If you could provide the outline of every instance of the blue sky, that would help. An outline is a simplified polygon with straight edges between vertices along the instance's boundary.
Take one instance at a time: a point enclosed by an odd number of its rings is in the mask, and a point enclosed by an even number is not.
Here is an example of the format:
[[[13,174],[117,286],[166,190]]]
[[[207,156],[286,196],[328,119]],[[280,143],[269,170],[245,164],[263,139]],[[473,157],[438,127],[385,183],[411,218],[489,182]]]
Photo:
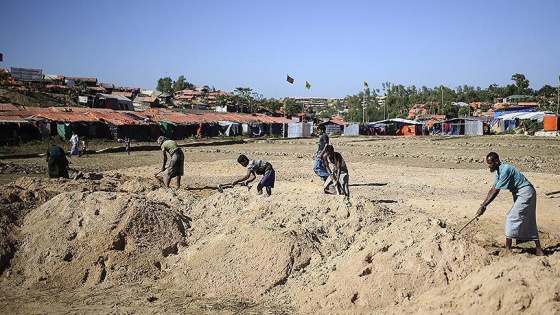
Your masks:
[[[451,88],[463,85],[485,88],[494,83],[503,86],[513,83],[511,76],[517,73],[524,74],[534,90],[548,84],[557,87],[560,71],[560,0],[473,0],[465,1],[447,0],[336,1],[330,0],[258,0],[220,1],[162,0],[156,1],[100,0],[96,1],[74,0],[5,0],[1,6],[3,14],[0,20],[0,51],[5,56],[0,68],[18,67],[43,69],[43,73],[96,78],[101,82],[148,89],[154,89],[159,78],[168,76],[175,80],[181,75],[197,86],[208,85],[231,93],[236,87],[248,87],[265,97],[279,98],[286,96],[341,97],[358,94],[366,80],[371,88],[381,88],[381,82],[432,88],[442,84]],[[296,80],[292,86],[285,81],[287,73]],[[311,89],[305,89],[305,80],[311,84]]]

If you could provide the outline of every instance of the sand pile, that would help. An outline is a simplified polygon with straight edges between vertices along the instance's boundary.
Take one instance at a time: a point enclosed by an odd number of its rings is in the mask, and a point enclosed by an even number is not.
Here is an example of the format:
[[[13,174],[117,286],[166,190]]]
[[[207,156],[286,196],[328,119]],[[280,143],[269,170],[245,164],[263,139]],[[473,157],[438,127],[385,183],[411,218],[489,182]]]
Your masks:
[[[3,260],[0,282],[5,298],[0,300],[0,308],[21,305],[20,313],[30,313],[25,300],[18,302],[26,291],[44,312],[58,312],[71,306],[74,312],[107,313],[126,302],[131,313],[152,312],[163,306],[166,313],[189,313],[184,309],[187,298],[194,305],[213,305],[209,314],[225,308],[236,314],[250,306],[261,305],[253,313],[347,314],[386,313],[390,314],[445,313],[554,314],[560,312],[560,264],[558,250],[557,222],[551,207],[554,200],[541,200],[539,225],[548,257],[534,257],[527,251],[509,253],[500,248],[503,214],[494,209],[507,207],[508,197],[497,200],[493,210],[459,234],[455,233],[473,213],[460,210],[475,208],[476,178],[483,176],[479,170],[468,171],[387,167],[373,176],[358,174],[351,178],[361,185],[352,186],[352,206],[346,207],[341,196],[322,194],[320,185],[306,167],[294,166],[290,156],[272,163],[279,168],[277,186],[271,196],[260,196],[242,186],[216,191],[216,184],[239,176],[240,168],[228,169],[229,159],[206,163],[204,174],[185,178],[183,189],[163,188],[153,176],[153,166],[93,174],[79,180],[53,180],[24,177],[2,188],[0,225],[1,256]],[[532,175],[539,190],[555,182],[553,177]],[[84,302],[77,307],[71,303],[77,294]],[[444,178],[452,178],[461,184],[449,185]]]

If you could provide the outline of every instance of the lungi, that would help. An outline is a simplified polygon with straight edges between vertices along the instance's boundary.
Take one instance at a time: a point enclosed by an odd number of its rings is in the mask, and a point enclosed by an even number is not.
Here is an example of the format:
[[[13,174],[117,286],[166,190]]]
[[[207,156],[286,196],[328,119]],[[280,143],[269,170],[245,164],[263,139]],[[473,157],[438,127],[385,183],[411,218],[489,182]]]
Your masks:
[[[514,204],[506,216],[505,229],[505,236],[512,239],[529,241],[534,240],[539,240],[536,219],[536,208],[537,196],[536,191],[533,186],[526,186],[512,193]]]

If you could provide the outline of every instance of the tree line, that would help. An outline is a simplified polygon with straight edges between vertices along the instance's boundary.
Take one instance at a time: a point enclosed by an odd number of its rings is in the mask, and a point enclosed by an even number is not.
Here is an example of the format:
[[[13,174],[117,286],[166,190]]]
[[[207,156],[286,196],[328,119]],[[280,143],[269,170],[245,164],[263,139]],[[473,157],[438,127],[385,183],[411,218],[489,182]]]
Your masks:
[[[531,89],[529,80],[522,74],[517,73],[511,76],[512,83],[505,86],[500,86],[492,84],[485,88],[463,85],[453,89],[442,85],[430,88],[425,86],[419,88],[414,85],[406,86],[389,82],[383,82],[380,88],[371,88],[367,86],[361,91],[354,95],[349,95],[332,103],[321,106],[307,107],[297,99],[289,98],[282,99],[266,98],[247,87],[237,87],[231,96],[218,96],[215,104],[222,106],[226,104],[237,106],[245,106],[254,113],[260,105],[272,111],[279,110],[285,106],[287,115],[293,115],[302,112],[311,117],[326,118],[336,115],[343,115],[347,121],[376,121],[389,118],[407,118],[410,109],[416,104],[424,104],[429,114],[444,115],[448,118],[453,118],[474,114],[469,106],[462,107],[455,104],[460,102],[467,103],[478,102],[482,103],[482,111],[486,111],[499,99],[513,95],[520,95],[525,96],[524,101],[536,101],[540,109],[552,111],[556,110],[558,89],[549,85],[545,85],[538,90]],[[169,77],[158,79],[157,90],[170,93],[186,89],[196,89],[195,85],[186,81],[182,74],[175,82]],[[203,96],[216,89],[205,85],[202,89]]]

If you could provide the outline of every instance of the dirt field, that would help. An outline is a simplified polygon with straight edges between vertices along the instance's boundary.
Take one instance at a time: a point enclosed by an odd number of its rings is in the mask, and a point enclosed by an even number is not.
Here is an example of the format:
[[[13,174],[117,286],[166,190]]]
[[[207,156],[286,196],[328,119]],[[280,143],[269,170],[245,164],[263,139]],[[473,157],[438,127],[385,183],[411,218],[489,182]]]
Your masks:
[[[560,139],[511,135],[477,137],[425,137],[405,138],[383,137],[330,138],[336,150],[342,153],[350,170],[351,207],[345,207],[342,196],[322,194],[322,181],[311,171],[317,139],[258,140],[244,144],[185,147],[186,167],[182,190],[165,188],[152,176],[162,163],[160,151],[102,153],[72,158],[72,166],[86,175],[80,180],[48,180],[44,158],[0,159],[2,189],[0,195],[0,313],[25,314],[420,314],[460,313],[499,314],[560,314]],[[499,152],[502,161],[517,166],[536,187],[538,194],[537,220],[542,244],[548,254],[543,257],[534,256],[533,243],[517,244],[512,252],[503,250],[504,218],[512,203],[510,192],[502,191],[483,216],[469,224],[460,234],[455,232],[473,218],[494,180],[483,159],[489,151]],[[276,185],[271,196],[260,196],[243,186],[217,191],[216,186],[243,176],[246,171],[235,162],[240,153],[273,163],[276,171]]]

